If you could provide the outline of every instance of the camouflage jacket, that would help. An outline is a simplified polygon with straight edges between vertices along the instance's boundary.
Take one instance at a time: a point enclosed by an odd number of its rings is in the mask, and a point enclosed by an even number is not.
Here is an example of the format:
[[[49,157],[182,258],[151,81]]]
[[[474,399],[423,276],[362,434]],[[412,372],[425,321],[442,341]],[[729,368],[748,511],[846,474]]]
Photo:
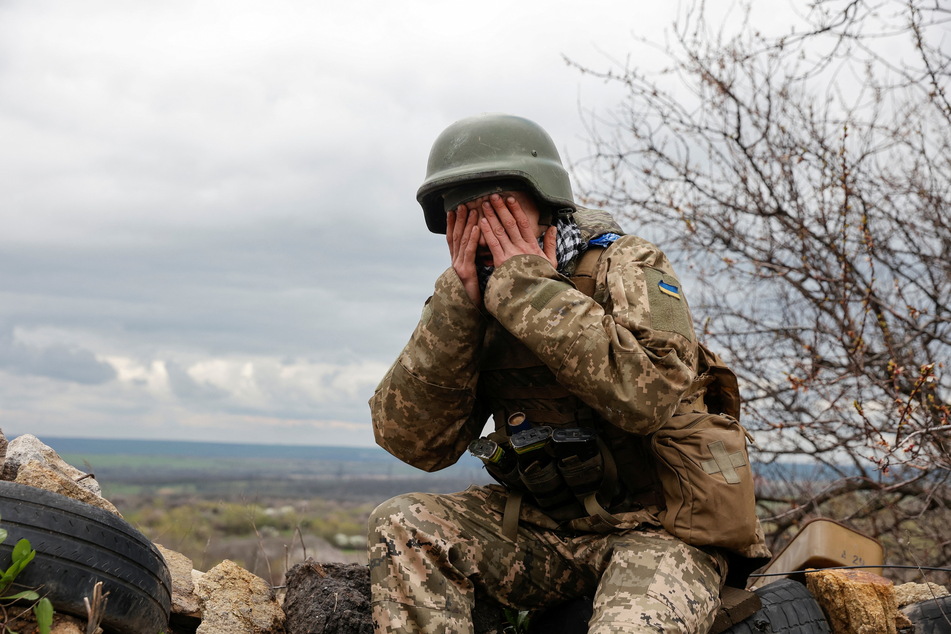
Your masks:
[[[473,439],[478,438],[489,416],[494,414],[497,428],[505,424],[505,384],[524,373],[530,390],[534,380],[533,367],[541,366],[581,407],[588,406],[618,434],[644,436],[660,428],[680,405],[682,397],[696,376],[698,350],[689,309],[667,257],[654,245],[636,236],[624,236],[613,243],[599,261],[593,298],[581,292],[543,257],[530,255],[515,256],[494,270],[484,293],[485,313],[471,303],[456,273],[450,268],[439,277],[411,339],[369,400],[376,441],[400,460],[432,472],[455,463]],[[584,210],[575,215],[586,241],[607,232],[621,232],[608,213]],[[489,380],[498,356],[506,357],[506,365],[524,370],[505,373],[503,382]],[[538,398],[535,407],[544,409],[547,398]]]
[[[493,271],[484,293],[484,312],[471,303],[456,273],[450,268],[439,277],[411,339],[369,400],[376,440],[386,451],[417,467],[431,472],[453,464],[481,433],[490,415],[501,430],[512,412],[521,412],[544,425],[594,427],[612,454],[623,495],[610,502],[613,530],[643,526],[664,527],[685,510],[680,505],[672,515],[668,491],[658,474],[656,437],[671,430],[673,421],[707,413],[706,374],[698,378],[699,356],[708,354],[697,342],[688,305],[669,261],[656,246],[636,236],[622,236],[598,257],[593,292],[583,293],[542,256],[516,255]],[[690,508],[701,517],[696,525],[711,529],[703,543],[726,548],[733,585],[743,587],[747,573],[766,562],[769,556],[755,512],[752,477],[746,465],[747,492],[742,495],[725,484],[718,504]],[[541,527],[579,531],[603,530],[597,515],[559,520],[529,502],[521,505],[520,518]],[[574,214],[586,240],[619,230],[608,214],[585,210]],[[731,435],[745,447],[745,431],[736,423]],[[730,542],[724,537],[740,524],[748,529]],[[737,521],[740,515],[753,523]]]

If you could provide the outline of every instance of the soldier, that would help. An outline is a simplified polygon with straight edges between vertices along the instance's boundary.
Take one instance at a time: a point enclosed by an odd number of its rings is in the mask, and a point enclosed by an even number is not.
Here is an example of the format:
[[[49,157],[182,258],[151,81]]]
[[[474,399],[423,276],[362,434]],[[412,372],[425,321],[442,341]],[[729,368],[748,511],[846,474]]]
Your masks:
[[[753,508],[752,482],[739,415],[734,376],[696,340],[685,296],[667,258],[652,243],[625,233],[607,213],[578,207],[552,138],[534,122],[508,115],[481,115],[453,123],[434,141],[425,181],[417,193],[429,231],[446,235],[452,265],[438,279],[412,337],[369,401],[377,443],[401,460],[430,472],[452,465],[469,448],[500,483],[445,495],[415,493],[395,497],[376,509],[370,519],[369,550],[374,622],[377,632],[472,632],[471,612],[477,587],[504,605],[519,609],[539,609],[587,595],[595,600],[589,632],[707,632],[713,621],[724,582],[740,585],[767,553]],[[490,415],[495,431],[479,438]]]

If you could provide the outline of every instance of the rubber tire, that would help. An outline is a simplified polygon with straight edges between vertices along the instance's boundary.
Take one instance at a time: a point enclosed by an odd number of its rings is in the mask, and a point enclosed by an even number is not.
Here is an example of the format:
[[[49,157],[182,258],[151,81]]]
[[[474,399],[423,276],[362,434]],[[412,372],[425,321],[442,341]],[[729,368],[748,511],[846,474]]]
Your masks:
[[[907,606],[902,610],[915,626],[914,634],[951,634],[951,595],[923,601]]]
[[[14,581],[15,590],[36,589],[51,600],[56,611],[87,619],[83,597],[91,597],[95,582],[103,581],[103,592],[109,593],[101,626],[106,632],[118,634],[156,634],[167,630],[171,603],[171,582],[168,567],[156,547],[130,524],[112,513],[52,492],[10,482],[0,481],[0,526],[8,532],[7,538],[0,546],[0,565],[5,569],[11,560],[12,549],[18,540],[27,538],[37,554]]]
[[[724,631],[724,634],[829,634],[831,629],[821,608],[803,584],[790,579],[783,579],[763,586],[755,591],[762,601],[762,607],[754,614],[742,622]]]

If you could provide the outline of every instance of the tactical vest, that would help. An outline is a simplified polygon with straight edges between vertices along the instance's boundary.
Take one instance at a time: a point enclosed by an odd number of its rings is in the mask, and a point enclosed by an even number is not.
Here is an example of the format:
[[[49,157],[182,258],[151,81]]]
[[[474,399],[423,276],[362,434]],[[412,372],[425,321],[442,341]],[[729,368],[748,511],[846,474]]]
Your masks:
[[[591,515],[602,529],[609,530],[615,525],[612,514],[648,508],[657,515],[664,506],[664,498],[648,438],[625,432],[607,423],[590,407],[557,382],[552,371],[496,321],[487,326],[481,357],[477,399],[494,418],[496,431],[486,438],[493,444],[474,445],[475,453],[486,459],[497,451],[496,461],[486,460],[487,471],[516,495],[528,496],[551,517],[561,522]],[[509,421],[514,416],[524,416],[524,423],[549,435],[547,451],[536,456],[514,452]],[[578,289],[589,295],[594,295],[595,274],[605,248],[591,246],[584,254],[570,279]],[[514,530],[512,519],[507,517],[508,530]]]
[[[747,434],[739,423],[739,394],[735,374],[714,354],[700,344],[697,378],[684,394],[676,414],[656,432],[646,437],[623,431],[601,419],[595,411],[558,383],[553,373],[534,354],[496,322],[490,323],[484,340],[477,399],[495,419],[495,432],[473,443],[473,452],[484,460],[487,470],[511,491],[503,522],[503,533],[514,538],[522,496],[532,499],[547,515],[560,522],[590,516],[592,530],[611,530],[616,523],[615,514],[645,509],[658,518],[665,529],[692,545],[723,547],[745,557],[761,556],[762,535],[756,518],[752,476],[746,449]],[[596,296],[594,275],[607,248],[589,247],[570,279],[578,289],[602,303],[606,298]],[[528,423],[539,432],[512,433]]]

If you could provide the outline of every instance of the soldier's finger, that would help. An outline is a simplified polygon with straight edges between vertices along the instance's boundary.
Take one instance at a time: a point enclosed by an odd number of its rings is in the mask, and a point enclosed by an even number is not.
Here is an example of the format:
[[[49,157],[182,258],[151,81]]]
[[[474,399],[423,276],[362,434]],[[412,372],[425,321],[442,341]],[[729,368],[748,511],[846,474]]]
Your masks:
[[[454,239],[458,242],[462,237],[466,230],[467,218],[467,208],[463,205],[459,205],[454,211],[455,220],[454,227]]]
[[[452,211],[446,211],[446,242],[449,246],[449,252],[452,253],[452,238],[456,224],[456,214]]]
[[[544,237],[544,250],[545,256],[557,269],[557,251],[556,247],[557,243],[557,227],[553,225],[546,230]]]
[[[524,237],[522,234],[522,230],[516,218],[508,206],[506,200],[497,194],[492,194],[487,202],[483,206],[484,209],[489,208],[495,213],[506,232],[513,240]]]
[[[480,228],[478,224],[474,224],[468,232],[468,236],[464,254],[466,262],[471,262],[474,267],[476,254],[479,242],[480,234]]]
[[[504,248],[500,239],[500,235],[505,236],[504,230],[493,215],[490,220],[488,213],[480,220],[481,235],[485,236],[486,244],[493,256],[493,260],[496,266],[500,265],[504,258],[505,254]],[[491,225],[494,221],[495,226]]]
[[[527,242],[534,242],[536,238],[529,221],[528,216],[521,207],[519,202],[514,196],[510,196],[505,199],[505,206],[510,212],[516,223],[520,236]]]
[[[471,215],[463,223],[461,219],[457,222],[457,232],[459,237],[457,241],[457,247],[460,251],[464,250],[468,247],[472,231],[473,223]]]
[[[512,245],[512,236],[508,233],[507,228],[503,225],[494,209],[487,201],[483,206],[483,216],[482,220],[483,226],[483,235],[485,235],[488,243],[491,236],[503,249],[505,245]],[[489,225],[486,228],[485,224]]]
[[[479,215],[478,211],[474,210],[469,210],[467,207],[463,206],[467,215],[466,226],[467,231],[472,227],[478,225]]]
[[[447,229],[446,232],[446,240],[451,254],[453,253],[455,244],[454,240],[456,219],[455,210],[448,210],[446,218]]]

